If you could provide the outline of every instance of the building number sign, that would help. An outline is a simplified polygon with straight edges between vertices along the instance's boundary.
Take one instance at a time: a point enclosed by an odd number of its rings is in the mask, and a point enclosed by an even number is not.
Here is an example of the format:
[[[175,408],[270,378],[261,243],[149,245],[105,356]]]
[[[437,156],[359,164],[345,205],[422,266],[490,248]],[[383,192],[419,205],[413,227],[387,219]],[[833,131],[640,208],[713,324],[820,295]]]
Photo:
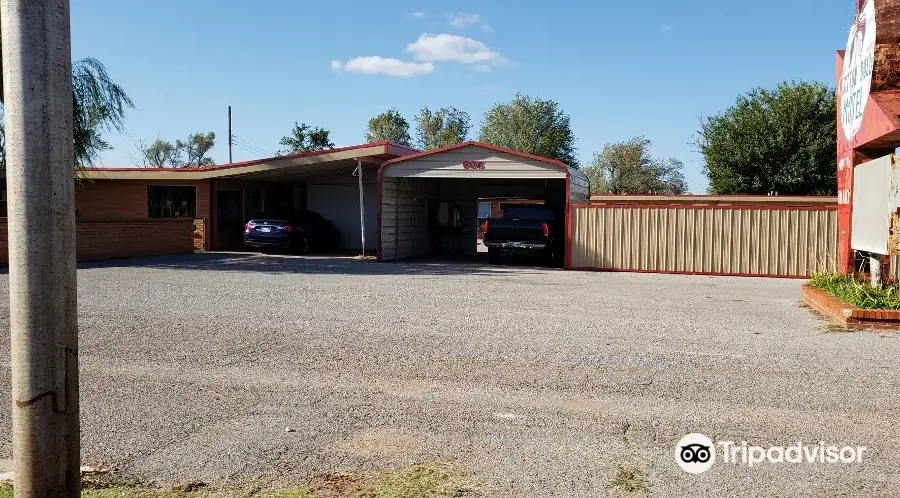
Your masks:
[[[463,162],[463,168],[469,170],[481,170],[485,169],[484,161],[476,161],[468,160]]]

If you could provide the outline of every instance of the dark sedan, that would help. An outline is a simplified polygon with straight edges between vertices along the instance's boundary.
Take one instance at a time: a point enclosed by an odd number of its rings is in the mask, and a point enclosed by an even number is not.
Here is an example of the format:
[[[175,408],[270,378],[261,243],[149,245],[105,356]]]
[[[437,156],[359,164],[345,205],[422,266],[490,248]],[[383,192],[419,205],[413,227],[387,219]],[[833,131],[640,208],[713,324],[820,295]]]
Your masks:
[[[249,248],[262,248],[279,249],[303,254],[313,251],[333,251],[340,248],[340,233],[334,225],[316,212],[308,212],[289,220],[284,218],[266,217],[255,218],[246,223],[244,229],[244,245]]]

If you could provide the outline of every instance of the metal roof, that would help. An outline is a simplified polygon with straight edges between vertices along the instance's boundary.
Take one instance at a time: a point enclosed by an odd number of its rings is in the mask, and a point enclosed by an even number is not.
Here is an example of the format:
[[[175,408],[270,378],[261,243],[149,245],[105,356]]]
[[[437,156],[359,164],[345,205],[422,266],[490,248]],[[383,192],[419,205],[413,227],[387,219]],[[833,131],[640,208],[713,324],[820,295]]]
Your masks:
[[[149,168],[143,167],[113,168],[93,167],[79,169],[82,178],[95,180],[110,179],[161,180],[196,180],[216,178],[227,178],[278,181],[289,181],[341,171],[354,166],[358,160],[375,164],[379,164],[397,157],[417,153],[419,150],[385,141],[269,158],[236,163],[195,168]]]

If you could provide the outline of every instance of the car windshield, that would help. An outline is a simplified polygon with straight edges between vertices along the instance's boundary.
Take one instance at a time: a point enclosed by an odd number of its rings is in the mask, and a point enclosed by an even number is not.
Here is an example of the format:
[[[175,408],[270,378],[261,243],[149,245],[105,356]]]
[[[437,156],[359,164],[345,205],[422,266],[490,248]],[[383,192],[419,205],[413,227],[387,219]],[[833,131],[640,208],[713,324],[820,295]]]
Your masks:
[[[556,218],[552,210],[542,206],[511,206],[504,209],[503,218],[508,219],[534,220],[545,221],[554,221]]]
[[[289,222],[285,220],[275,219],[253,219],[248,222],[250,224],[288,224]]]

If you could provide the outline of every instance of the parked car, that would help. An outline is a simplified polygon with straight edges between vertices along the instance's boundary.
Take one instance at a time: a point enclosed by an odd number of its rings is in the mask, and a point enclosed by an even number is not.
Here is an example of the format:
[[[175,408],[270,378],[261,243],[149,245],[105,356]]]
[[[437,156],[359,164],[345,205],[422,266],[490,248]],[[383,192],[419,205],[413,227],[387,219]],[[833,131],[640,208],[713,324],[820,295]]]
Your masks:
[[[245,224],[244,231],[244,245],[249,248],[268,248],[285,250],[303,254],[313,251],[332,251],[340,249],[340,233],[334,225],[316,212],[308,211],[300,215],[291,217],[269,217],[263,216],[252,219]]]
[[[502,256],[512,255],[521,256],[536,256],[541,258],[547,263],[556,264],[563,251],[564,236],[561,231],[562,227],[561,219],[553,209],[545,205],[536,204],[508,205],[501,218],[490,218],[483,223],[481,230],[484,234],[483,242],[488,248],[489,260],[493,263],[499,262]]]

